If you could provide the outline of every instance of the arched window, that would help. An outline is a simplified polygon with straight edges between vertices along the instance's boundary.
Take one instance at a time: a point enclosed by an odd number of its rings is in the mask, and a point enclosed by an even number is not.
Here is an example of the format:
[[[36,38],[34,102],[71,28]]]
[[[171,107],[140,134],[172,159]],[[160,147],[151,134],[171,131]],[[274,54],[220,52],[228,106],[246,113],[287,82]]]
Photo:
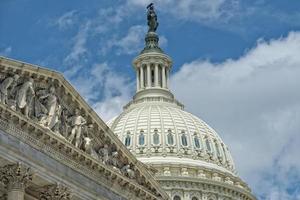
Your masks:
[[[187,138],[184,132],[185,131],[182,131],[181,140],[183,146],[187,146],[188,145],[187,142]]]
[[[145,136],[143,130],[142,130],[139,135],[138,142],[139,140],[139,145],[144,145],[145,143]]]
[[[127,134],[125,140],[125,146],[128,146],[126,147],[130,146],[131,142],[131,139],[130,132],[127,132]]]
[[[158,145],[159,143],[159,135],[157,129],[154,130],[153,139],[153,144]]]
[[[173,200],[181,200],[181,198],[177,195],[173,197]]]
[[[197,197],[193,197],[192,200],[198,200],[198,198]]]
[[[194,141],[195,147],[199,149],[201,146],[200,145],[200,141],[198,136],[194,136]]]
[[[217,142],[216,140],[215,142],[215,147],[217,152],[217,156],[220,157],[221,157],[221,154],[218,143]]]
[[[172,133],[171,130],[168,130],[167,139],[169,145],[173,145],[174,143],[174,138]]]
[[[206,141],[206,147],[209,152],[213,152],[212,151],[209,139],[207,137],[205,143]]]

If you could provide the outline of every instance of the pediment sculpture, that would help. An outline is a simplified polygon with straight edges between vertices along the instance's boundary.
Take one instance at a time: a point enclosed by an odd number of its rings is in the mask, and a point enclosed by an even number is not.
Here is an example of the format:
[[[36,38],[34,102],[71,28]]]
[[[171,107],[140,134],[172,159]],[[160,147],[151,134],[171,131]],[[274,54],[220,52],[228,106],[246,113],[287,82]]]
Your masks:
[[[132,166],[121,159],[117,150],[110,146],[104,143],[96,148],[92,136],[95,130],[92,123],[90,123],[82,113],[80,109],[66,101],[66,98],[59,87],[54,83],[47,83],[35,81],[32,77],[21,76],[17,74],[0,74],[0,95],[1,104],[4,104],[13,110],[18,112],[27,118],[32,120],[41,126],[48,129],[54,134],[58,136],[72,144],[76,147],[89,154],[95,159],[97,159],[106,165],[110,166],[115,170],[131,179],[135,178],[135,171]]]

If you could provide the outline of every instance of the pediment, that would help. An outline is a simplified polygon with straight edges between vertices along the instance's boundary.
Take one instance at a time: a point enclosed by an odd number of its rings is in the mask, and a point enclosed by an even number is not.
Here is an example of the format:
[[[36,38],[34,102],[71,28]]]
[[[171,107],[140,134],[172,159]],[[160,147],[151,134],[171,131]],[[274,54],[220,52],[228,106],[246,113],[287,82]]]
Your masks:
[[[136,159],[113,133],[105,123],[85,101],[66,79],[60,73],[22,62],[0,57],[0,128],[8,130],[19,129],[13,133],[20,137],[24,135],[32,140],[36,140],[32,144],[41,143],[48,146],[57,152],[68,156],[71,161],[77,163],[72,167],[80,167],[80,165],[87,165],[92,173],[103,175],[107,179],[132,191],[141,199],[168,199],[167,195],[160,187],[151,174],[147,170],[145,166]],[[7,126],[4,122],[9,122]]]

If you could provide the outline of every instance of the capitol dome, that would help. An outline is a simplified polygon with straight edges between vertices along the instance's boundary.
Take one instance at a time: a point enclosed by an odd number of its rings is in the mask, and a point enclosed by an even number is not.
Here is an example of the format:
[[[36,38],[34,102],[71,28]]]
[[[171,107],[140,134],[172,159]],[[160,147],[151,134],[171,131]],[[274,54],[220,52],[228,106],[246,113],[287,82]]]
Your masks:
[[[177,101],[169,89],[168,84],[169,76],[172,65],[172,59],[162,51],[158,44],[159,37],[154,30],[149,29],[145,39],[146,43],[145,47],[138,56],[134,59],[133,64],[136,73],[137,91],[131,102],[124,106],[124,111],[118,116],[107,122],[108,125],[124,144],[140,161],[149,166],[155,174],[155,178],[159,181],[161,185],[170,196],[172,200],[232,200],[236,199],[241,200],[253,200],[255,199],[246,183],[241,180],[236,173],[234,163],[228,148],[213,128],[191,113],[184,111],[184,105]]]
[[[120,116],[108,123],[112,129],[136,157],[146,163],[165,163],[177,165],[182,163],[197,167],[212,168],[221,172],[233,175],[235,173],[234,168],[234,164],[228,149],[216,132],[202,120],[195,116],[183,110],[183,108],[175,103],[165,102],[163,98],[152,98],[145,99],[140,102],[136,102],[124,111]]]

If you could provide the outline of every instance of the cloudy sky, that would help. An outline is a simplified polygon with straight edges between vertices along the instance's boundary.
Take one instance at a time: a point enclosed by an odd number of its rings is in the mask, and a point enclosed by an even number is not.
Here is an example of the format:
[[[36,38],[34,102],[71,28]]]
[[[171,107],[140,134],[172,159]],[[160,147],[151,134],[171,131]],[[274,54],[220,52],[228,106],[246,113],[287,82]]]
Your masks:
[[[214,127],[231,150],[240,176],[247,181],[258,199],[275,200],[300,200],[300,30],[300,1],[262,0],[152,0],[156,5],[160,25],[158,29],[161,47],[173,58],[174,64],[171,80],[172,90],[178,99],[185,104],[187,110],[200,117]],[[108,1],[94,0],[84,1],[76,0],[68,1],[42,0],[0,0],[0,55],[47,67],[62,72],[75,87],[95,109],[103,119],[107,120],[123,111],[121,107],[130,100],[135,91],[135,75],[131,65],[132,60],[143,47],[144,36],[146,31],[145,7],[151,0],[124,0]]]

